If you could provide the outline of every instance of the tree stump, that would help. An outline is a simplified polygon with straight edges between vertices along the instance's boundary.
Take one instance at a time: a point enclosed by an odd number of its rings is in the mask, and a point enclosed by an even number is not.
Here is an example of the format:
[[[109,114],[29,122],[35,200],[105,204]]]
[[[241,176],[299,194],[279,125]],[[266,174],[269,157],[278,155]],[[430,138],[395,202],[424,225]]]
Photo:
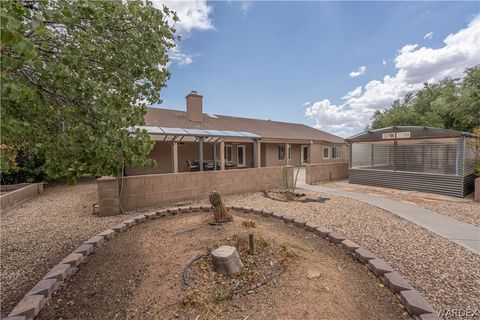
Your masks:
[[[214,267],[214,270],[219,273],[229,276],[237,273],[243,268],[243,264],[241,260],[235,247],[227,246],[222,246],[212,251],[211,255]]]

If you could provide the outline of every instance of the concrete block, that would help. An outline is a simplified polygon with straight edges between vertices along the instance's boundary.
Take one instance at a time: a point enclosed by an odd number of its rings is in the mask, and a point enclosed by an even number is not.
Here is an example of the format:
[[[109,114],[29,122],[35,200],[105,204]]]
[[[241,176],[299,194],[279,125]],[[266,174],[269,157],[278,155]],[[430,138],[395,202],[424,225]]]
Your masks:
[[[272,215],[272,217],[279,219],[282,219],[284,215],[284,214],[276,212],[273,212]]]
[[[273,212],[272,211],[264,210],[263,209],[262,214],[263,216],[268,217],[272,216],[273,214]]]
[[[159,217],[164,217],[168,215],[168,210],[165,209],[165,210],[156,211],[156,215]]]
[[[243,210],[243,206],[234,206],[233,209],[238,211],[242,211]]]
[[[83,256],[87,256],[91,254],[92,253],[94,248],[93,245],[83,243],[85,244],[83,244],[73,251],[73,253],[79,253],[83,255]]]
[[[254,214],[261,215],[263,214],[263,210],[259,209],[254,209],[253,212]]]
[[[184,207],[180,207],[179,206],[178,211],[182,213],[187,213],[191,212],[191,208],[189,206],[185,206]]]
[[[293,216],[289,215],[284,215],[283,214],[282,219],[285,223],[290,223],[294,221],[296,219]]]
[[[146,221],[147,219],[145,215],[141,215],[137,216],[133,218],[137,224],[141,223]]]
[[[331,243],[339,244],[346,239],[345,236],[342,235],[336,232],[330,232],[328,236],[329,241],[333,242]]]
[[[341,242],[342,247],[346,249],[348,251],[352,253],[357,249],[361,247],[360,246],[352,241],[347,239]]]
[[[115,233],[116,232],[112,229],[108,229],[99,234],[99,236],[103,237],[106,240],[112,239],[114,237]]]
[[[67,264],[71,266],[71,267],[75,267],[77,266],[84,261],[84,255],[80,253],[71,253],[61,261],[61,264]]]
[[[253,212],[253,208],[249,207],[243,207],[243,212],[248,213]]]
[[[304,227],[305,227],[306,230],[310,231],[314,231],[319,227],[318,225],[311,222],[306,222]]]
[[[306,222],[306,221],[296,218],[293,220],[293,224],[299,227],[303,228],[305,226]]]
[[[400,297],[402,302],[410,315],[418,315],[430,313],[434,313],[435,311],[433,308],[419,292],[415,290],[406,290],[400,292]]]
[[[27,295],[18,303],[9,315],[9,317],[20,316],[24,316],[28,319],[33,319],[39,312],[45,303],[45,299],[43,295]]]
[[[314,232],[320,236],[324,237],[328,237],[328,236],[332,231],[323,227],[318,227]]]
[[[123,223],[121,223],[116,225],[111,228],[113,230],[117,233],[124,232],[127,228],[127,226]]]
[[[401,276],[398,272],[391,272],[385,274],[384,277],[387,285],[390,290],[395,293],[399,293],[402,291],[408,290],[412,290],[413,288],[408,281]]]
[[[171,208],[166,210],[168,211],[166,212],[173,214],[179,213],[178,212],[178,208]]]
[[[157,214],[155,213],[157,212],[153,212],[145,214],[145,216],[147,219],[148,220],[152,220],[158,218]]]
[[[360,247],[361,248],[356,249],[354,254],[357,259],[364,263],[368,263],[368,261],[373,259],[377,258],[373,253],[368,250],[364,248]]]
[[[64,281],[71,273],[73,271],[69,264],[59,264],[55,266],[42,278],[45,279],[55,279],[60,282]]]
[[[46,298],[50,297],[53,292],[59,287],[59,282],[55,279],[44,279],[40,281],[26,294],[29,295],[41,295]]]
[[[10,316],[2,318],[2,320],[26,320],[28,319],[24,316]]]
[[[101,236],[94,236],[84,242],[85,244],[89,244],[93,246],[95,248],[100,247],[105,241],[105,239]]]
[[[370,270],[378,276],[382,276],[387,273],[394,272],[393,268],[386,262],[381,259],[377,258],[368,261],[368,265],[367,265]]]
[[[129,228],[137,224],[137,221],[136,223],[135,219],[132,218],[132,219],[125,220],[123,223]]]
[[[437,313],[429,313],[420,315],[414,317],[415,319],[416,320],[441,320],[443,319],[439,317]]]

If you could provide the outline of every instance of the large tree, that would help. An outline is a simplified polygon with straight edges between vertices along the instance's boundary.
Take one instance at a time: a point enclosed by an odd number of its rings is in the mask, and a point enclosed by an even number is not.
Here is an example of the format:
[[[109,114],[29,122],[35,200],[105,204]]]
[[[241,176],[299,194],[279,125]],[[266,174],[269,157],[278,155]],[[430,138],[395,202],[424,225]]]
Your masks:
[[[1,136],[3,173],[15,170],[15,159],[19,153],[42,160],[41,170],[50,178],[59,178],[72,182],[81,174],[105,175],[118,174],[124,164],[143,166],[150,163],[147,157],[153,146],[146,132],[138,130],[135,134],[129,134],[128,128],[143,124],[146,105],[160,101],[160,90],[169,78],[167,50],[173,46],[176,39],[175,32],[171,25],[178,20],[175,14],[165,7],[160,11],[147,1],[97,0],[32,0],[14,1],[1,1]]]
[[[476,128],[480,127],[480,66],[466,69],[464,77],[460,79],[454,79],[448,78],[436,83],[425,83],[423,88],[414,94],[412,93],[408,94],[402,101],[396,100],[390,107],[383,111],[378,111],[375,113],[371,127],[374,129],[391,126],[407,126],[412,125],[438,127],[463,131],[472,131]]]

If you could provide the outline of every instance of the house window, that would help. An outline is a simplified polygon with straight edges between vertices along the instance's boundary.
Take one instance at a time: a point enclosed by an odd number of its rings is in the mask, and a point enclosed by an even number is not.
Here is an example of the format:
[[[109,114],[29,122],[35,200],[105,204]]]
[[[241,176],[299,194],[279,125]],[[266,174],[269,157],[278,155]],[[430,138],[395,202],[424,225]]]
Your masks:
[[[232,156],[233,152],[232,151],[232,147],[231,145],[227,145],[226,147],[225,145],[225,160],[231,162],[232,160]]]
[[[329,149],[331,148],[327,147],[323,147],[323,159],[329,159]]]
[[[290,160],[292,157],[292,150],[291,145],[288,145],[288,159]]]
[[[339,159],[340,157],[340,148],[338,147],[332,147],[332,159]]]
[[[278,147],[278,160],[284,160],[285,158],[285,145],[283,144],[279,144]]]

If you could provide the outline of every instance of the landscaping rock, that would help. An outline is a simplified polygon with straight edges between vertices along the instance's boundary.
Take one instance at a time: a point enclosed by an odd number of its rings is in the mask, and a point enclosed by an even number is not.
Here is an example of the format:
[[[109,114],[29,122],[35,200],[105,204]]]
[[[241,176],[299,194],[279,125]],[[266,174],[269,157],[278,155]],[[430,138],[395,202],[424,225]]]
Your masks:
[[[202,206],[192,206],[191,209],[192,212],[198,212],[202,210]]]
[[[191,211],[190,207],[184,206],[186,207],[180,207],[179,206],[178,211],[182,213],[187,213]]]
[[[345,236],[342,235],[336,232],[330,232],[328,236],[329,241],[330,241],[336,244],[339,244],[346,239]]]
[[[70,265],[64,264],[59,264],[55,266],[42,278],[45,279],[55,279],[60,282],[64,281],[70,274],[72,271],[72,267],[71,269]]]
[[[115,231],[113,229],[110,229],[106,230],[99,234],[99,236],[100,236],[107,240],[112,239],[115,235]]]
[[[410,315],[418,315],[430,313],[434,313],[436,311],[432,307],[426,300],[418,291],[414,290],[406,290],[400,292],[401,300]]]
[[[307,222],[305,225],[305,229],[309,231],[315,231],[315,228],[316,230],[319,226],[318,225],[311,222]]]
[[[84,256],[86,256],[90,255],[93,251],[94,248],[93,245],[89,244],[82,244],[82,245],[73,251],[73,253],[80,253]]]
[[[369,260],[367,265],[370,270],[378,276],[380,277],[387,273],[394,272],[393,268],[386,262],[383,260],[378,258],[374,258],[376,259]]]
[[[303,228],[305,226],[306,222],[304,220],[298,219],[294,219],[293,222],[293,224],[299,227]]]
[[[400,293],[401,291],[408,290],[412,290],[413,288],[408,281],[401,276],[398,272],[389,272],[391,273],[386,273],[384,276],[386,283],[390,290],[394,292],[395,293]]]
[[[244,207],[243,210],[243,212],[248,213],[253,212],[253,208],[249,207]]]
[[[117,233],[119,233],[124,232],[127,228],[127,226],[123,223],[121,223],[116,225],[111,228],[113,230]]]
[[[80,253],[71,253],[61,261],[61,264],[67,264],[71,266],[71,267],[75,267],[77,266],[84,261],[84,255]]]
[[[376,257],[373,253],[368,250],[364,248],[361,247],[356,250],[355,249],[355,254],[354,254],[357,259],[364,263],[368,263],[368,261],[376,258]]]
[[[263,215],[263,210],[256,209],[254,210],[253,211],[254,214]]]
[[[229,246],[221,246],[211,252],[212,259],[215,271],[227,275],[232,275],[238,273],[243,268],[243,264],[237,251],[235,247]]]
[[[347,239],[341,242],[342,247],[346,249],[348,251],[352,253],[355,252],[356,249],[360,248],[360,246],[352,241]]]
[[[59,285],[59,282],[55,279],[44,279],[40,281],[26,294],[29,295],[41,295],[45,297],[46,298],[50,296],[57,289]]]
[[[24,316],[28,319],[32,319],[38,314],[40,310],[43,306],[45,302],[45,299],[43,295],[27,295],[18,303],[9,315],[9,317],[20,316]]]
[[[91,245],[95,248],[100,247],[105,241],[105,239],[101,236],[94,236],[83,243]]]
[[[173,214],[179,213],[178,212],[178,208],[171,208],[166,210],[168,211],[166,212]]]
[[[319,235],[323,237],[328,237],[328,236],[332,231],[328,229],[322,227],[318,227],[314,232]]]
[[[310,279],[318,278],[323,274],[319,271],[317,270],[308,270],[307,273],[307,278]]]

